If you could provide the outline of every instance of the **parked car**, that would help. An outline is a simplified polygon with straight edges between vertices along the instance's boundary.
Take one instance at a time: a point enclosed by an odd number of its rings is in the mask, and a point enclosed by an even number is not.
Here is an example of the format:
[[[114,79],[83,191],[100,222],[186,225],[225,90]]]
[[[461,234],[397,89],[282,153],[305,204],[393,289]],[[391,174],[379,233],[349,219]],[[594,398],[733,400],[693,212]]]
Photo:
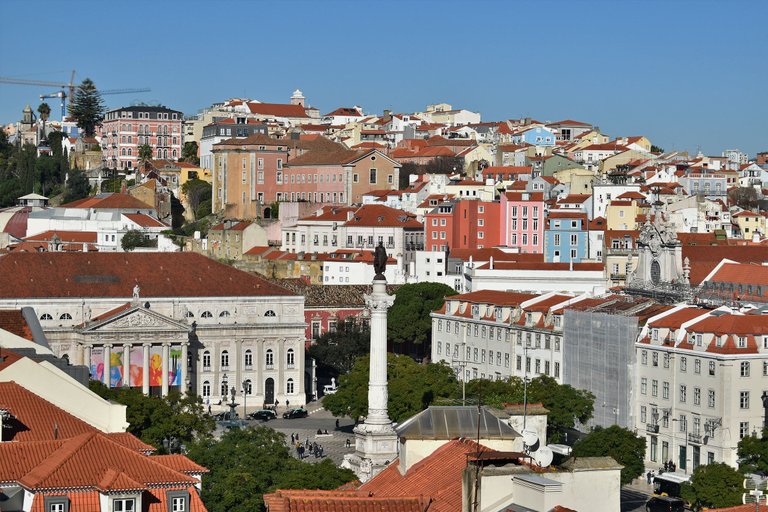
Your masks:
[[[256,411],[247,415],[248,419],[267,421],[271,420],[276,418],[276,413],[271,410],[265,409],[263,410]]]
[[[683,500],[679,498],[666,496],[655,496],[650,498],[646,504],[646,512],[685,512],[685,504]]]
[[[306,409],[302,408],[293,408],[283,413],[283,419],[303,418],[307,417],[308,413]]]
[[[239,417],[237,413],[233,413],[229,411],[224,411],[226,412],[221,412],[214,415],[213,418],[217,421],[237,420]]]

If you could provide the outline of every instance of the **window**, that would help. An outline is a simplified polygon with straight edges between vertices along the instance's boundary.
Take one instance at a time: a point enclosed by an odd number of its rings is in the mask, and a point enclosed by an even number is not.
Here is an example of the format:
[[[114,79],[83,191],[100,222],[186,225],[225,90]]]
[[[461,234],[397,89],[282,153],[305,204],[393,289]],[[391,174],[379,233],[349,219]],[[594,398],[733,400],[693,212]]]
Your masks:
[[[185,497],[179,496],[175,496],[177,497],[172,497],[171,504],[171,512],[186,512],[186,501]],[[246,381],[249,383],[251,381]],[[250,394],[250,391],[247,393]]]
[[[207,350],[203,352],[203,367],[204,371],[209,370],[210,370],[211,362],[211,356],[210,352]]]
[[[253,361],[253,355],[251,350],[250,349],[246,349],[244,357],[244,364],[246,369],[250,369],[252,367]]]
[[[295,364],[295,351],[292,349],[288,349],[287,354],[287,360],[286,360],[288,368],[293,368]]]
[[[715,391],[713,390],[708,390],[708,407],[713,408],[715,407]]]
[[[652,355],[652,366],[657,367],[658,365],[658,353],[656,352],[655,351]]]
[[[687,358],[685,357],[681,357],[680,360],[680,368],[681,372],[686,372],[687,370]]]
[[[741,377],[749,377],[750,375],[750,363],[746,361],[742,362],[741,361],[740,369],[740,373]]]
[[[47,313],[44,314],[40,316],[40,320],[51,320],[53,319],[51,315]]]
[[[747,341],[746,337],[741,336],[739,337],[738,338],[738,348],[746,348],[747,346]]]
[[[135,499],[131,498],[124,498],[120,499],[113,499],[112,512],[135,512]]]
[[[209,397],[211,394],[211,385],[209,381],[204,381],[202,387],[202,396],[205,397]]]
[[[669,399],[669,383],[667,382],[663,382],[662,391],[662,397],[665,399]]]
[[[656,397],[657,395],[658,397],[658,380],[654,379],[653,381],[652,379],[652,396]]]
[[[522,370],[522,357],[520,356],[516,356],[516,369],[518,370]]]
[[[373,168],[369,170],[369,183],[372,184],[376,184],[377,182],[377,169]]]
[[[709,374],[710,376],[714,376],[715,374],[715,363],[714,361],[710,361],[709,364]]]
[[[701,370],[701,362],[699,359],[695,359],[694,364],[694,373],[699,374],[700,374]]]
[[[268,349],[266,352],[265,357],[265,363],[267,367],[268,368],[272,368],[274,364],[274,355],[272,349]]]
[[[509,368],[510,364],[510,356],[507,352],[507,354],[505,354],[505,360],[504,364],[506,368]]]
[[[698,387],[694,387],[694,395],[693,401],[694,399],[694,405],[698,405],[697,406],[701,404],[701,389]]]
[[[61,314],[59,318],[61,320],[71,320],[72,318],[72,316],[68,313],[63,313],[65,314]]]
[[[210,311],[204,311],[201,315],[202,318],[212,318],[212,315]]]
[[[275,317],[276,315],[274,311],[272,310],[267,310],[264,316],[267,317]]]
[[[554,376],[555,378],[559,378],[560,374],[560,364],[559,362],[555,362],[554,365]]]
[[[641,364],[646,365],[647,365],[647,361],[648,359],[647,354],[648,356],[647,351],[643,350],[641,353]]]
[[[670,355],[667,353],[665,353],[663,359],[663,367],[665,368],[669,368],[670,362]]]
[[[219,317],[222,318],[226,318],[230,316],[230,314],[228,311],[224,310],[225,311],[220,312]]]
[[[647,393],[647,379],[648,378],[644,377],[642,378],[641,379],[641,391],[640,389],[641,394],[646,395]]]
[[[640,422],[642,423],[646,423],[647,421],[647,407],[645,406],[641,406],[640,409]]]
[[[221,365],[222,369],[227,369],[229,365],[229,357],[228,352],[229,351],[225,350],[221,352]]]
[[[687,386],[685,385],[680,385],[680,389],[679,400],[681,403],[685,403],[687,398]]]
[[[741,440],[745,437],[749,435],[749,423],[747,422],[740,422],[739,436]]]
[[[293,394],[294,392],[294,380],[291,378],[290,377],[287,381],[286,386],[286,392],[289,394]]]
[[[741,391],[740,394],[740,409],[749,409],[749,391]]]

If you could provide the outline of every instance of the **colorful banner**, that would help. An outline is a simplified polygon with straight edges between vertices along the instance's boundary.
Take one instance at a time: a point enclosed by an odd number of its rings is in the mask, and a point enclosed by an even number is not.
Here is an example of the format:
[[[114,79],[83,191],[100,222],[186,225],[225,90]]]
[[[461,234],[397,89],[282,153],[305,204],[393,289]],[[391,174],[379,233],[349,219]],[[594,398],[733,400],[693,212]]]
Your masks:
[[[130,354],[130,374],[127,379],[131,387],[143,387],[143,347],[131,347]],[[149,386],[162,386],[162,346],[154,346],[150,348],[149,367]],[[182,352],[180,347],[171,347],[169,351],[168,372],[168,380],[169,386],[181,386]],[[122,387],[124,378],[123,353],[122,347],[116,351],[113,347],[110,357],[110,387]],[[91,352],[90,370],[92,380],[104,381],[104,348],[94,347]]]

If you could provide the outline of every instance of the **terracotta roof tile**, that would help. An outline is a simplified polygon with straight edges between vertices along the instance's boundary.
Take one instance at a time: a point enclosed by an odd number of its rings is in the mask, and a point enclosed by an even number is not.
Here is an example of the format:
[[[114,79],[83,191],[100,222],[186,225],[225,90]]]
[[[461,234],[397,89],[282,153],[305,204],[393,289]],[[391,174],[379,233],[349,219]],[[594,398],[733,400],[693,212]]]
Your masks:
[[[344,224],[348,226],[398,227],[415,229],[423,228],[423,224],[417,220],[415,216],[404,211],[377,204],[368,204],[360,207],[351,219]]]
[[[250,113],[278,117],[288,117],[307,118],[308,116],[304,107],[300,105],[267,103],[248,102],[247,105],[249,109]]]
[[[171,228],[168,225],[151,216],[144,214],[124,214],[128,219],[142,227],[152,227]]]
[[[116,297],[131,298],[133,287],[137,284],[141,287],[141,297],[193,297],[293,295],[285,289],[256,276],[193,253],[13,253],[0,257],[0,275],[4,276],[6,286],[0,287],[0,297]]]
[[[91,243],[95,244],[97,241],[97,232],[93,231],[66,231],[50,230],[30,236],[25,238],[25,241],[43,241],[47,242],[51,240],[55,234],[62,242]]]
[[[33,342],[33,338],[31,330],[20,310],[0,310],[0,329],[7,331],[15,335]]]
[[[179,472],[187,474],[194,474],[209,473],[208,469],[195,463],[190,459],[183,455],[175,454],[169,455],[155,455],[151,459],[167,467]]]
[[[517,306],[523,302],[534,298],[538,296],[537,294],[512,292],[485,290],[484,290],[449,296],[444,299],[449,300],[455,300],[478,304],[492,304],[498,306]]]
[[[151,209],[155,206],[149,205],[130,195],[117,193],[103,193],[61,205],[60,208],[77,208],[100,209]]]
[[[678,329],[680,328],[682,324],[695,318],[703,315],[707,313],[707,310],[693,307],[688,307],[676,311],[656,320],[649,324],[649,327],[657,328]]]

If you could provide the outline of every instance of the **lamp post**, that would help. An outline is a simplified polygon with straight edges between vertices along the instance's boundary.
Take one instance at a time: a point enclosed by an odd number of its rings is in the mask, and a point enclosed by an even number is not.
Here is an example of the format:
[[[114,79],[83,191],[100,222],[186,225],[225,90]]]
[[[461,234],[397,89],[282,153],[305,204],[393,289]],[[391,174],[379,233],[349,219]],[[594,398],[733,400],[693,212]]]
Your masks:
[[[243,416],[243,420],[244,422],[247,418],[247,398],[248,390],[247,383],[248,385],[248,380],[243,380],[242,384],[243,388],[243,397],[244,405]]]
[[[222,377],[222,384],[221,389],[224,389],[223,393],[219,392],[222,394],[222,405],[226,404],[227,399],[228,381],[228,377],[226,373],[224,373]]]

